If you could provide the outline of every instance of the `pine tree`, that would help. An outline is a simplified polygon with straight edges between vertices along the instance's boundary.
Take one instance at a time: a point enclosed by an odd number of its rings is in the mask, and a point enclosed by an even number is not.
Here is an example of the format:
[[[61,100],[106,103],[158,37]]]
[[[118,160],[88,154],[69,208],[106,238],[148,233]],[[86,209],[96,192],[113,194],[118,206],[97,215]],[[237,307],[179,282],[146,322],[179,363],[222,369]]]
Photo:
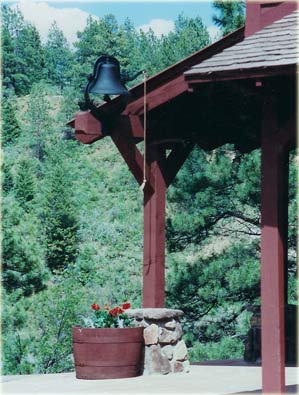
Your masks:
[[[4,90],[4,94],[8,95],[13,87],[13,76],[15,73],[16,60],[15,53],[15,45],[7,27],[3,26],[2,33],[2,51],[3,55],[2,60],[2,66],[3,78],[2,83]]]
[[[213,20],[216,25],[220,27],[223,35],[224,36],[239,28],[243,26],[245,21],[244,15],[245,7],[245,0],[213,0],[213,6],[218,13],[218,15],[213,15]]]
[[[15,109],[8,98],[3,96],[2,101],[2,140],[4,145],[11,143],[16,143],[17,139],[21,133],[21,129],[18,122],[16,118]]]
[[[3,71],[4,77],[4,85],[8,86],[12,85],[17,95],[21,95],[28,94],[33,83],[40,81],[43,76],[43,52],[40,37],[36,28],[32,25],[24,21],[23,17],[19,10],[14,11],[9,6],[3,6],[2,10],[3,36],[2,40],[4,53]]]
[[[19,161],[17,168],[16,179],[14,185],[14,191],[17,199],[22,207],[26,210],[28,210],[28,205],[34,198],[36,190],[36,186],[35,173],[36,173],[35,166],[31,162],[29,158],[24,158]]]
[[[42,79],[44,71],[43,68],[44,67],[43,52],[40,37],[38,31],[33,25],[27,24],[21,32],[16,40],[15,48],[16,60],[17,58],[16,71],[14,78],[15,90],[17,95],[21,95],[28,94],[33,84],[38,82]]]
[[[78,238],[77,234],[78,228],[78,222],[72,198],[72,177],[68,162],[63,151],[64,143],[60,142],[49,154],[46,165],[45,174],[46,180],[44,192],[44,199],[42,217],[44,227],[46,250],[46,260],[48,268],[53,272],[65,269],[76,260]]]
[[[3,221],[2,223],[4,235],[2,245],[2,275],[4,288],[10,293],[14,292],[16,296],[20,297],[25,296],[30,296],[32,293],[41,291],[45,288],[48,277],[48,271],[46,270],[41,237],[41,230],[40,225],[30,213],[26,213],[20,206],[12,194],[10,194],[4,197],[3,212]]]
[[[48,38],[45,46],[44,47],[44,57],[45,67],[47,71],[47,77],[49,81],[53,84],[58,85],[62,91],[65,86],[70,80],[70,71],[72,59],[72,54],[67,41],[62,31],[58,27],[56,22],[54,22],[51,27],[48,34]]]
[[[189,18],[180,13],[175,22],[175,30],[167,35],[162,37],[162,46],[161,51],[163,56],[162,61],[164,68],[188,56],[209,44],[210,42],[209,34],[200,17]]]
[[[29,133],[31,142],[31,146],[33,150],[33,156],[42,162],[45,153],[45,149],[47,138],[47,133],[50,129],[49,104],[47,97],[46,87],[44,83],[40,83],[38,84],[34,84],[30,92],[29,101],[28,111],[26,115],[27,120],[28,124],[27,128],[30,129]]]

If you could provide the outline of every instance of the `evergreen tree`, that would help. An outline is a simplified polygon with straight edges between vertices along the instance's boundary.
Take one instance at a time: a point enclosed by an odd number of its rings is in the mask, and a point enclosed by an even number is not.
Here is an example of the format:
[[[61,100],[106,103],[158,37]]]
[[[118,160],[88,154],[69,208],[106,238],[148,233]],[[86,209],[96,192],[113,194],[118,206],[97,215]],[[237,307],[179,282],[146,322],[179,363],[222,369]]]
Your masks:
[[[190,243],[201,244],[211,233],[233,235],[237,232],[254,236],[258,236],[260,223],[259,208],[259,168],[259,151],[244,156],[234,151],[228,146],[224,146],[210,153],[197,149],[193,151],[178,175],[169,193],[169,201],[175,205],[176,209],[175,214],[168,218],[168,245],[170,250],[184,249]],[[244,181],[244,172],[254,173]],[[231,221],[237,221],[239,226],[231,227]]]
[[[161,41],[155,35],[151,29],[147,32],[140,31],[139,34],[137,51],[136,58],[138,62],[140,70],[145,70],[149,76],[153,75],[157,73],[164,68],[161,62]]]
[[[7,193],[11,191],[13,187],[14,183],[13,182],[13,178],[11,172],[11,170],[9,164],[5,163],[3,163],[2,166],[2,189],[3,193]]]
[[[59,85],[61,92],[70,79],[70,71],[72,59],[72,54],[67,41],[63,33],[58,27],[56,22],[54,22],[51,27],[48,34],[48,38],[46,44],[44,48],[44,57],[45,67],[47,71],[47,78],[52,84]]]
[[[34,198],[36,190],[35,167],[28,158],[24,158],[19,161],[17,169],[16,179],[14,185],[14,191],[17,199],[22,207],[26,210],[28,210],[28,205]]]
[[[188,18],[181,14],[175,22],[175,32],[174,30],[175,38],[173,44],[176,49],[177,53],[177,59],[181,59],[192,54],[193,53],[206,46],[210,43],[210,38],[206,26],[204,26],[201,17]],[[169,35],[172,36],[171,32]]]
[[[243,26],[245,21],[244,13],[245,9],[245,0],[213,0],[213,6],[218,14],[213,15],[213,20],[216,25],[220,27],[223,35],[224,36],[239,28]]]
[[[2,40],[4,52],[3,72],[4,78],[4,85],[8,86],[12,85],[17,95],[21,95],[28,94],[33,83],[40,81],[43,76],[43,52],[40,37],[36,28],[32,25],[24,21],[23,17],[19,10],[14,11],[9,6],[3,6],[2,10],[3,36]]]
[[[47,98],[47,94],[46,87],[42,82],[38,84],[34,84],[30,92],[28,110],[26,118],[28,123],[27,128],[31,130],[29,130],[31,146],[33,150],[33,156],[42,162],[44,156],[46,143],[50,126],[50,119],[49,114],[50,106]]]
[[[140,70],[140,64],[138,61],[138,43],[139,37],[137,32],[134,26],[131,21],[127,18],[124,23],[124,24],[119,26],[118,35],[118,46],[119,44],[118,57],[121,62],[121,72],[126,74],[130,76],[134,75],[136,72]],[[127,88],[128,87],[135,85],[140,81],[141,81],[142,77],[139,77],[139,80],[135,80],[126,84]]]
[[[42,45],[38,31],[33,25],[27,24],[21,32],[16,40],[15,49],[16,59],[17,57],[16,72],[13,78],[14,78],[15,91],[17,95],[28,94],[33,84],[38,82],[42,79],[44,71],[43,70],[44,65]]]
[[[18,121],[17,121],[14,107],[11,103],[9,99],[7,97],[3,97],[2,100],[2,140],[4,145],[11,143],[15,143],[21,132],[21,130]]]
[[[3,211],[3,219],[2,223],[4,235],[2,245],[2,276],[4,288],[10,293],[14,293],[17,297],[28,296],[35,292],[38,292],[44,289],[48,277],[48,273],[45,267],[44,260],[42,241],[40,237],[41,233],[40,225],[32,215],[26,213],[20,206],[11,193],[4,198]]]
[[[16,60],[15,51],[15,47],[14,42],[6,26],[3,26],[1,39],[3,57],[2,58],[2,83],[4,90],[4,92],[7,96],[13,87],[13,76],[15,73]]]
[[[9,33],[13,40],[16,40],[19,36],[20,32],[24,29],[26,24],[23,16],[21,12],[17,7],[17,9],[13,9],[7,5],[1,5],[1,16],[2,24],[3,28],[7,29]]]
[[[78,245],[77,247],[78,240],[77,234],[78,228],[78,222],[72,198],[72,176],[68,161],[63,150],[64,143],[60,141],[55,150],[48,154],[45,172],[46,181],[44,189],[44,200],[42,212],[42,218],[44,226],[46,249],[46,261],[47,265],[52,272],[64,269],[76,260]]]

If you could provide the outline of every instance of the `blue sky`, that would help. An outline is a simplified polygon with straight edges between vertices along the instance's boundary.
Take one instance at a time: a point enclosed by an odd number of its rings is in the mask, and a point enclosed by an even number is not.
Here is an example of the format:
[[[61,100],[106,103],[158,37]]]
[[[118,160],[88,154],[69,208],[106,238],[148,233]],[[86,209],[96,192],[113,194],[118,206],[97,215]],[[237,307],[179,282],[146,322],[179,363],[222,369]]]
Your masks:
[[[109,13],[114,14],[121,24],[127,17],[137,26],[149,23],[153,19],[167,19],[175,20],[179,14],[183,12],[188,17],[200,16],[206,25],[212,25],[212,15],[213,11],[212,6],[212,1],[174,2],[152,2],[146,1],[117,2],[100,1],[96,2],[47,2],[56,8],[77,7],[93,15],[102,16]]]
[[[58,26],[64,33],[70,43],[73,43],[77,38],[76,33],[83,30],[86,24],[86,19],[90,15],[96,18],[101,17],[107,14],[114,14],[119,24],[122,24],[126,18],[129,18],[136,28],[146,31],[151,27],[156,35],[166,34],[174,28],[174,22],[179,14],[183,13],[186,16],[191,17],[200,16],[207,27],[212,36],[216,36],[218,31],[212,20],[213,10],[212,1],[202,1],[190,0],[186,2],[169,0],[159,1],[155,0],[149,1],[140,1],[136,0],[126,1],[101,0],[87,1],[64,1],[54,0],[50,1],[40,0],[9,0],[2,3],[7,3],[14,8],[18,7],[26,19],[35,25],[40,33],[43,42],[46,40],[48,31],[51,25],[55,20]]]

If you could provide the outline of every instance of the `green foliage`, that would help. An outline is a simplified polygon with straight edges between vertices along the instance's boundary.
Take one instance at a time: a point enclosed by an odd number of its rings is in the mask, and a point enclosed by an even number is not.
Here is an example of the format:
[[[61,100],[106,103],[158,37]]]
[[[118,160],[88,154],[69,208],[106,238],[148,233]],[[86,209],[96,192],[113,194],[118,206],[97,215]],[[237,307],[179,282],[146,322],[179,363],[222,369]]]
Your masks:
[[[39,161],[43,160],[44,155],[45,151],[45,146],[47,138],[47,132],[49,131],[50,119],[49,112],[50,106],[47,98],[46,87],[43,83],[38,83],[33,85],[29,95],[29,99],[28,110],[26,118],[28,123],[28,130],[30,134],[31,145],[33,157],[37,158]]]
[[[245,0],[213,0],[213,6],[218,14],[213,15],[213,22],[221,28],[222,33],[224,36],[243,26],[245,22],[245,15],[244,17],[245,9]]]
[[[51,27],[48,34],[48,38],[46,44],[44,48],[44,59],[45,67],[47,71],[47,79],[53,84],[58,85],[62,91],[64,89],[65,85],[69,83],[71,77],[70,72],[70,65],[72,62],[72,54],[68,43],[62,31],[57,26],[56,22],[54,22]]]
[[[45,266],[44,259],[44,251],[40,235],[41,231],[40,223],[28,213],[25,212],[19,205],[13,195],[9,195],[3,198],[3,220],[2,224],[4,235],[2,245],[2,275],[4,288],[9,292],[13,292],[19,297],[24,296],[28,296],[45,288],[45,283],[48,278],[48,273]]]
[[[79,319],[87,302],[88,292],[69,278],[58,279],[54,277],[50,286],[44,291],[27,298],[16,301],[11,296],[5,300],[5,309],[2,322],[4,337],[3,341],[4,345],[3,374],[9,374],[48,373],[69,371],[73,369],[71,328]]]
[[[36,171],[34,163],[28,158],[22,158],[18,163],[17,173],[14,185],[14,190],[16,197],[20,204],[24,209],[28,208],[28,203],[32,201],[35,195],[36,187],[36,182],[35,171]]]
[[[184,58],[202,48],[210,44],[210,38],[207,29],[204,25],[200,17],[190,18],[186,17],[182,14],[180,14],[175,22],[175,30],[167,35],[162,37],[162,63],[164,67],[169,66],[179,60]]]
[[[224,337],[218,342],[209,342],[205,343],[195,342],[193,346],[189,351],[189,355],[190,361],[218,360],[235,359],[241,359],[243,356],[243,351],[244,347],[242,342],[237,338],[228,337]]]
[[[2,329],[2,370],[3,374],[28,374],[33,373],[33,370],[29,355],[27,354],[27,350],[30,344],[29,337],[22,332],[22,328],[26,325],[27,317],[26,312],[27,298],[23,298],[19,300],[15,300],[15,295],[11,294],[8,296],[4,289],[2,292],[2,313],[1,317]]]
[[[2,6],[2,18],[4,29],[4,35],[2,40],[4,52],[4,60],[3,65],[4,83],[7,88],[13,87],[16,94],[21,95],[28,94],[33,83],[40,81],[43,76],[43,51],[39,34],[36,28],[32,25],[24,21],[23,17],[19,10],[15,11],[7,6]]]
[[[259,235],[259,223],[258,198],[257,188],[259,187],[259,166],[258,162],[259,155],[258,151],[252,153],[245,156],[233,151],[230,146],[224,146],[210,153],[197,149],[193,150],[169,191],[168,197],[175,210],[168,216],[167,223],[168,246],[171,251],[182,249],[191,242],[198,244],[212,233],[219,235],[234,235],[236,228],[239,233],[255,236]],[[254,174],[244,181],[245,172]],[[236,195],[241,199],[235,199]],[[235,225],[231,226],[233,221]]]
[[[18,121],[17,121],[14,108],[11,102],[7,97],[3,97],[2,102],[2,141],[4,145],[11,143],[15,143],[21,132],[21,130]]]
[[[61,148],[65,144],[61,143],[48,154],[44,170],[45,172],[45,182],[42,190],[43,194],[42,222],[44,226],[46,250],[46,258],[47,266],[53,271],[65,268],[75,261],[77,253],[77,245],[78,239],[77,237],[78,223],[72,198],[72,189],[73,177],[71,171],[70,165],[67,160],[66,155]]]

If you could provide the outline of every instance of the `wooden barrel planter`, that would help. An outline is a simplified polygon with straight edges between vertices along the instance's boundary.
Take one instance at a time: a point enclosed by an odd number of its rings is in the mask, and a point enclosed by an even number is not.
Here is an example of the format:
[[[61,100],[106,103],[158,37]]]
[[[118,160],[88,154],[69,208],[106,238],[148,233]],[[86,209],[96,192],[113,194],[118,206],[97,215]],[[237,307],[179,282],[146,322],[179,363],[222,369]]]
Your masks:
[[[73,327],[72,331],[73,341],[73,349],[76,373],[76,378],[93,380],[100,379],[109,379],[134,377],[141,374],[141,361],[144,341],[143,338],[143,327],[131,328],[89,328]]]

